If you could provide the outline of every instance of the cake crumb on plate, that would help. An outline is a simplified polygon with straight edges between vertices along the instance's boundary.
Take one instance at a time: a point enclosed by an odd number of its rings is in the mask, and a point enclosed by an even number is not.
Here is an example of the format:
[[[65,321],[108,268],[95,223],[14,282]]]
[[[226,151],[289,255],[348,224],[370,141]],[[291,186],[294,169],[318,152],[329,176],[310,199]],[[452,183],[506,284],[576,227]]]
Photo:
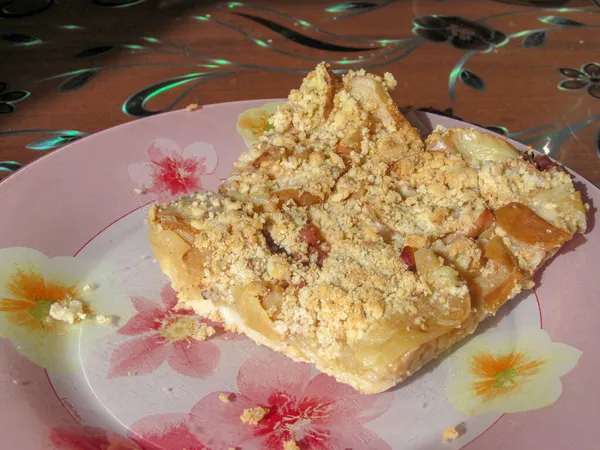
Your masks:
[[[283,446],[283,450],[300,450],[300,448],[294,440],[287,440],[289,441],[284,441]]]
[[[72,324],[87,318],[87,315],[84,311],[84,306],[82,302],[78,300],[63,300],[52,303],[49,312],[49,316],[54,319]]]
[[[82,290],[85,292],[95,291],[98,287],[98,285],[93,283],[88,283],[83,286]]]
[[[268,414],[269,410],[268,408],[259,407],[249,408],[244,409],[242,414],[240,418],[242,422],[252,425],[256,425]]]
[[[442,443],[446,444],[455,439],[459,437],[459,433],[454,426],[448,426],[442,433],[441,439]]]
[[[185,109],[190,112],[199,109],[199,105],[198,104],[192,103],[193,104],[189,104]]]
[[[112,325],[114,320],[115,319],[111,316],[101,315],[96,315],[95,318],[96,323],[103,325]]]

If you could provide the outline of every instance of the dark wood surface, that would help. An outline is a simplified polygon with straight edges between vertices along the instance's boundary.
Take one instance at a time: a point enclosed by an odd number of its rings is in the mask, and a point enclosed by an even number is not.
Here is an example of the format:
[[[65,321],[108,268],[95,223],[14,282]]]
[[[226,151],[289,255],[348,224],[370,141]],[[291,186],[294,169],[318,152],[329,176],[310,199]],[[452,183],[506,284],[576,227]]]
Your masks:
[[[493,129],[546,152],[600,186],[600,3],[593,0],[532,0],[528,1],[460,0],[378,0],[363,2],[305,1],[280,0],[252,2],[93,0],[0,0],[0,146],[0,178],[71,141],[144,116],[184,107],[191,103],[206,104],[246,99],[284,97],[318,61],[328,60],[337,71],[361,67],[378,73],[393,72],[399,82],[393,96],[399,105],[425,108]]]

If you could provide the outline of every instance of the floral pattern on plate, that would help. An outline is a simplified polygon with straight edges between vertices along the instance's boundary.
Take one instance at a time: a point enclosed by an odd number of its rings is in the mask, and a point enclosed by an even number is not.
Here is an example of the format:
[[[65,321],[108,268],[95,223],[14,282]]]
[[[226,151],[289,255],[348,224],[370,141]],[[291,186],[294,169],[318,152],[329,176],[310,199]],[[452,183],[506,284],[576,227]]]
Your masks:
[[[70,324],[52,319],[50,315],[50,309],[53,304],[60,301],[79,300],[93,310],[96,303],[106,296],[114,296],[113,283],[106,280],[115,278],[107,265],[72,257],[58,257],[50,258],[33,249],[19,247],[0,249],[0,337],[9,339],[17,351],[33,362],[47,369],[62,371],[71,371],[77,363],[77,353],[66,349],[76,344],[76,336],[86,321],[76,324]]]
[[[463,414],[474,415],[490,412],[510,413],[526,411],[550,406],[557,401],[562,392],[561,377],[571,371],[575,366],[581,354],[579,350],[565,344],[552,342],[546,332],[541,329],[527,327],[498,332],[490,332],[475,338],[451,354],[447,361],[450,365],[451,378],[448,390],[448,397],[456,409]]]
[[[246,450],[281,450],[285,442],[295,441],[301,449],[318,449],[327,450],[353,448],[368,448],[372,450],[386,450],[392,448],[364,425],[385,414],[394,399],[393,393],[364,396],[348,386],[336,382],[332,377],[322,374],[311,377],[311,365],[295,362],[281,355],[261,349],[256,351],[240,368],[237,379],[239,393],[224,393],[230,400],[224,403],[220,398],[222,392],[215,392],[206,396],[193,407],[191,415],[203,419],[204,427],[217,436],[229,436],[229,447],[240,447]],[[244,410],[259,406],[268,409],[267,415],[256,425],[244,424],[240,418]]]
[[[258,108],[252,108],[245,111],[238,117],[237,124],[237,130],[243,137],[247,147],[250,148],[259,138],[266,131],[272,129],[272,125],[268,123],[269,117],[275,113],[278,106],[284,102],[279,101],[267,103]]]
[[[559,378],[573,367],[580,351],[551,342],[540,329],[531,331],[532,335],[542,334],[538,346],[522,346],[524,331],[518,329],[500,339],[493,330],[483,332],[491,347],[481,346],[466,354],[479,337],[454,350],[463,360],[448,356],[456,375],[469,376],[459,401],[480,412],[473,384],[483,381],[482,388],[529,379],[553,386],[564,384],[565,394],[550,407],[497,420],[499,414],[482,414],[465,419],[449,405],[443,391],[448,387],[444,365],[430,365],[394,392],[383,394],[379,402],[394,394],[395,404],[369,405],[370,396],[363,397],[327,378],[266,350],[256,350],[248,340],[247,346],[215,341],[222,352],[222,360],[214,376],[204,379],[184,377],[166,365],[145,377],[106,379],[110,356],[116,345],[146,336],[149,332],[127,335],[117,333],[117,327],[80,324],[71,329],[82,330],[86,347],[70,346],[64,353],[71,355],[84,371],[66,375],[47,370],[58,398],[53,393],[42,368],[26,362],[11,347],[23,346],[15,337],[2,341],[5,358],[5,382],[0,386],[7,403],[2,421],[5,426],[4,447],[34,449],[49,436],[49,426],[70,423],[68,411],[86,425],[103,427],[107,430],[62,426],[51,433],[57,444],[47,444],[47,450],[116,450],[176,448],[223,450],[272,447],[293,434],[302,450],[310,446],[307,440],[322,431],[321,441],[309,447],[330,450],[349,447],[338,437],[349,438],[366,432],[369,444],[355,443],[352,448],[432,448],[439,443],[440,432],[448,425],[464,422],[466,431],[450,447],[462,445],[479,436],[469,448],[485,449],[505,445],[518,448],[528,441],[555,448],[573,442],[581,448],[594,448],[594,414],[568,414],[572,411],[594,408],[598,403],[594,390],[586,388],[584,381],[593,376],[595,327],[572,327],[590,319],[589,293],[598,291],[593,269],[599,265],[598,236],[594,229],[576,251],[562,252],[545,275],[541,291],[551,335],[585,350],[586,358],[564,381]],[[52,255],[68,254],[123,213],[139,206],[136,197],[127,194],[133,186],[126,171],[130,162],[147,161],[145,150],[155,136],[181,136],[181,145],[201,137],[223,152],[219,157],[234,159],[225,152],[237,151],[242,143],[233,127],[242,110],[262,105],[264,101],[211,108],[211,120],[228,123],[229,132],[215,137],[202,119],[193,131],[178,127],[187,112],[157,116],[157,122],[137,121],[111,131],[110,141],[119,145],[96,145],[93,137],[27,168],[9,183],[0,185],[4,200],[34,188],[44,194],[28,207],[20,209],[3,228],[4,246],[25,245],[43,248]],[[164,278],[139,256],[149,254],[141,215],[133,228],[125,218],[98,235],[104,238],[93,252],[83,252],[81,257],[49,258],[36,251],[17,249],[14,255],[0,249],[1,300],[14,297],[5,287],[14,262],[24,266],[34,261],[44,279],[81,289],[84,284],[98,282],[96,265],[82,258],[111,261],[119,275],[128,278],[128,286],[143,283],[147,298],[159,300]],[[122,289],[109,277],[88,297],[91,305],[99,305],[111,294],[110,310],[97,306],[97,313],[121,317],[120,327],[136,314]],[[238,400],[250,408],[262,404],[272,409],[262,425],[252,426],[241,423]],[[498,411],[508,410],[499,401],[533,404],[529,390],[520,399],[516,388],[487,402]],[[519,323],[538,323],[517,308],[501,320],[502,329]],[[338,408],[329,419],[317,415],[307,405],[325,403],[333,397],[329,406]],[[205,419],[216,426],[213,434],[226,436],[230,429],[235,439],[224,443],[202,433]],[[85,154],[81,165],[55,163],[56,155]],[[7,335],[10,314],[2,303],[0,335]],[[599,192],[579,177],[593,203],[599,202]],[[432,125],[457,126],[452,120],[433,117]],[[279,392],[290,397],[289,408],[275,402]],[[76,171],[94,183],[69,182]],[[557,359],[557,370],[545,372],[548,358]],[[483,375],[472,374],[469,358],[483,370]],[[230,404],[219,401],[221,391],[229,392]],[[253,363],[255,352],[266,365],[262,369]],[[409,442],[413,432],[429,441]],[[72,235],[75,227],[86,231],[75,240]],[[89,358],[90,349],[96,349],[101,358]],[[526,356],[506,358],[513,350]],[[64,278],[61,261],[70,268]],[[559,299],[569,298],[567,311]],[[110,178],[115,169],[125,176]],[[430,419],[442,418],[432,429]],[[483,355],[487,350],[499,365]],[[518,374],[527,363],[528,374]],[[88,174],[89,167],[97,167],[99,171]],[[539,392],[547,390],[545,386],[534,386]],[[86,374],[96,377],[90,385]],[[495,352],[496,340],[503,352]],[[123,425],[130,427],[125,439]],[[221,166],[220,178],[228,172]],[[144,237],[132,239],[132,232]],[[15,191],[2,190],[13,185]],[[65,217],[77,219],[66,223]],[[86,145],[96,146],[93,152]]]
[[[169,139],[160,138],[154,140],[146,151],[149,162],[131,164],[128,170],[131,177],[141,194],[154,194],[159,202],[167,202],[181,196],[191,194],[204,188],[209,180],[214,181],[211,174],[215,171],[218,161],[217,153],[211,144],[203,142],[195,142],[182,149],[180,145],[174,141]]]
[[[134,424],[128,434],[129,438],[139,443],[144,450],[184,449],[189,450],[203,450],[209,448],[200,440],[203,433],[202,426],[199,420],[190,414],[171,413],[169,414],[158,414],[143,418]]]
[[[234,339],[238,336],[224,331],[220,325],[195,315],[189,311],[176,308],[177,300],[176,292],[167,283],[161,291],[161,301],[156,301],[142,297],[132,296],[131,300],[137,312],[126,324],[117,331],[119,334],[136,337],[121,344],[113,351],[110,360],[109,378],[123,376],[140,375],[153,372],[166,361],[172,369],[183,375],[196,378],[203,378],[212,374],[219,362],[220,356],[219,348],[212,342],[198,338],[198,333],[202,333],[205,326],[211,326],[217,333],[209,339]]]

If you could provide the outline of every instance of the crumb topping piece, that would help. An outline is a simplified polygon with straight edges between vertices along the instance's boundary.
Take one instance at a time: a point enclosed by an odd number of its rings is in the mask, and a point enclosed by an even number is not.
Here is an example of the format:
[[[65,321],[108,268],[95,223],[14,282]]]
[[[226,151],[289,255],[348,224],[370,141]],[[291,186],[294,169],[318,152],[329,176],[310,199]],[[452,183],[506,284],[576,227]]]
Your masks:
[[[251,425],[257,425],[269,412],[269,408],[264,408],[259,406],[259,407],[250,408],[244,409],[242,414],[240,418],[242,422]]]

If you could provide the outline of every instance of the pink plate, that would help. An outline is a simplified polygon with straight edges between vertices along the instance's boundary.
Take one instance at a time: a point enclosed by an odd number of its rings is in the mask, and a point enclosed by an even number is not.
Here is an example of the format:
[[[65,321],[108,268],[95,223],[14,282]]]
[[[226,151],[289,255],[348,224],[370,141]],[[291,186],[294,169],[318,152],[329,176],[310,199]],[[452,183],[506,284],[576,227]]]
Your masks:
[[[595,205],[600,204],[600,191],[580,176],[574,176],[590,207],[588,233],[571,241],[538,277],[538,290],[515,299],[473,337],[405,383],[381,395],[363,396],[306,365],[296,363],[217,327],[217,334],[205,342],[194,338],[204,319],[176,309],[176,297],[152,257],[143,224],[148,205],[200,189],[215,189],[238,156],[262,131],[275,105],[261,100],[206,106],[195,112],[179,111],[140,120],[88,137],[33,163],[0,184],[0,399],[1,449],[123,450],[127,449],[220,450],[283,449],[285,441],[295,441],[300,449],[336,450],[389,449],[598,449],[600,342],[600,233],[594,229]],[[90,319],[69,328],[46,319],[54,301],[77,296],[92,308]],[[241,423],[240,416],[245,408],[267,407],[270,413],[256,426]],[[420,116],[428,125],[467,126],[449,118],[426,114]],[[455,426],[461,435],[448,444],[441,444],[441,434],[449,426]],[[113,324],[98,324],[93,314],[112,316]]]

